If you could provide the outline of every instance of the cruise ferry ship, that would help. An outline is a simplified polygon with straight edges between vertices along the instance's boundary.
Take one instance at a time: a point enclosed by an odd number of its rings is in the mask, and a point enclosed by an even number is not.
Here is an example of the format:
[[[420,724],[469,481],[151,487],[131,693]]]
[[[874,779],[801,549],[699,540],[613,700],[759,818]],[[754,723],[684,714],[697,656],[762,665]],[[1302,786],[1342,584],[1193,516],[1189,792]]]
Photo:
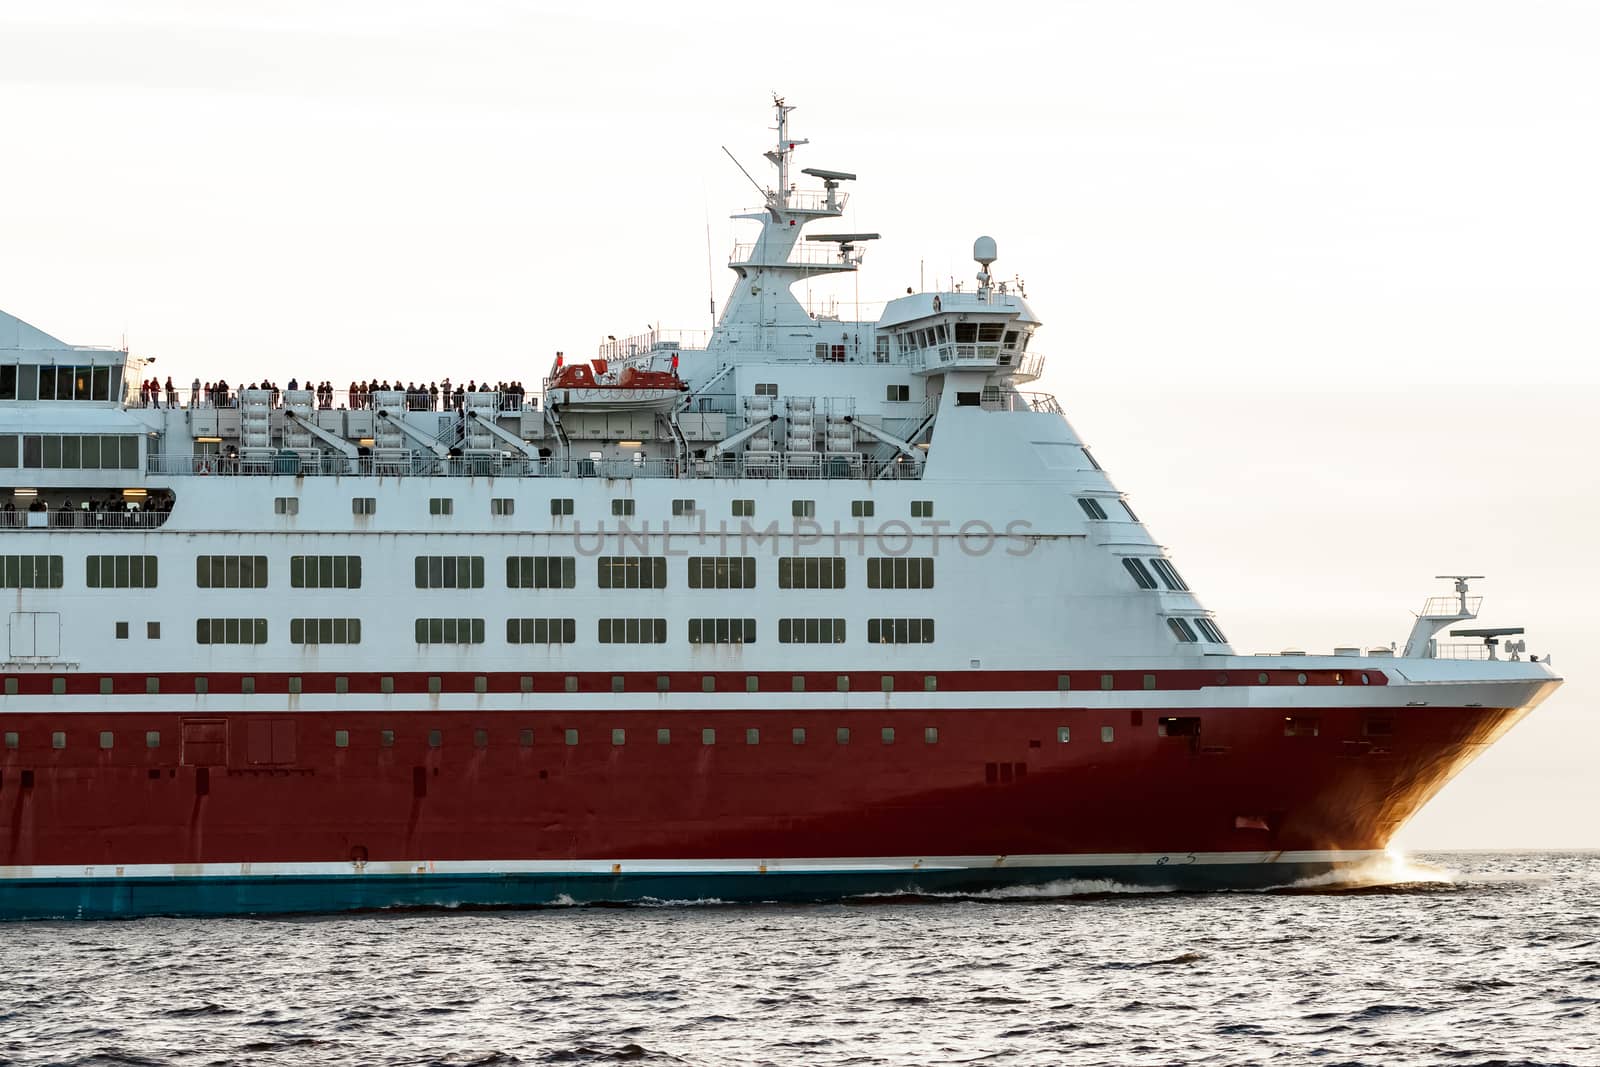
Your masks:
[[[1079,877],[1183,888],[1271,886],[1364,863],[1384,851],[1397,827],[1560,683],[1547,659],[1527,655],[1520,628],[1479,628],[1468,575],[1414,618],[1405,644],[1311,655],[1241,655],[1113,479],[1116,458],[1092,455],[1052,397],[1027,390],[1042,374],[1038,318],[1019,285],[994,278],[995,241],[979,238],[973,283],[896,297],[868,322],[808,310],[793,293],[805,280],[857,271],[874,234],[835,232],[854,174],[797,167],[788,105],[776,101],[775,181],[744,219],[755,238],[732,251],[733,291],[709,336],[611,339],[592,362],[555,360],[539,389],[271,388],[140,390],[150,367],[127,351],[75,346],[0,313],[0,530],[7,631],[0,716],[0,918],[272,913],[415,906],[514,907],[653,899],[816,900],[871,893],[972,892]]]

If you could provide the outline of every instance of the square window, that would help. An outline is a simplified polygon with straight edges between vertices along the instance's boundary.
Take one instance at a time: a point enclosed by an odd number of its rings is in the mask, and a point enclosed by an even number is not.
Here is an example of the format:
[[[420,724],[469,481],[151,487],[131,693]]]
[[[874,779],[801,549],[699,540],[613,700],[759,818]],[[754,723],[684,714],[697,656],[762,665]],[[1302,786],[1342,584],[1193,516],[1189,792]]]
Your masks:
[[[666,675],[658,675],[656,679],[656,687],[659,692],[666,692],[670,690],[670,676]]]
[[[516,501],[512,498],[491,498],[491,516],[510,516],[514,514]]]
[[[147,639],[160,639],[161,635],[161,625],[159,621],[149,621],[147,624]]]
[[[690,516],[697,513],[696,502],[694,499],[683,498],[681,499],[674,499],[672,505],[672,514],[675,516]]]
[[[624,692],[625,688],[625,681],[623,676],[617,675],[611,676],[611,692],[618,693]]]
[[[716,744],[716,732],[714,728],[703,728],[701,732],[702,744],[708,746]]]
[[[146,747],[149,749],[159,749],[161,742],[161,736],[159,731],[146,731],[145,738]]]
[[[99,734],[99,747],[103,750],[108,750],[114,747],[114,733],[111,731],[101,731]]]
[[[1061,674],[1057,676],[1057,683],[1058,691],[1069,691],[1071,687],[1070,675]]]
[[[895,737],[895,730],[891,727],[886,727],[881,729],[881,737],[882,743],[886,745],[894,743]]]
[[[442,691],[442,676],[429,676],[427,682],[428,692],[431,694],[440,694]]]
[[[938,729],[935,727],[927,727],[924,731],[924,739],[926,744],[937,744],[939,739]]]
[[[453,514],[453,498],[434,497],[429,499],[429,513],[433,516],[449,516]]]
[[[755,515],[755,508],[753,499],[736,499],[732,501],[732,517],[747,518],[753,518]]]
[[[574,515],[574,502],[572,498],[551,498],[550,504],[552,517],[569,516]]]
[[[520,676],[519,683],[520,692],[525,693],[532,693],[534,689],[533,680],[532,676]]]
[[[478,694],[486,694],[488,691],[488,680],[487,676],[475,676],[474,681],[474,691]]]
[[[745,732],[746,745],[758,745],[760,741],[760,733],[758,728],[747,728]]]
[[[613,728],[611,732],[611,742],[613,746],[621,746],[625,744],[626,739],[625,734],[625,730],[621,728]]]
[[[519,731],[519,745],[522,747],[532,747],[534,743],[535,733],[533,729],[529,728],[525,728]]]
[[[386,694],[393,694],[395,691],[395,679],[391,676],[385,676],[380,678],[380,692]]]
[[[115,623],[115,639],[129,639],[129,623],[125,621],[119,621]]]
[[[574,693],[578,691],[578,677],[569,675],[564,678],[564,687],[566,692],[570,693]]]
[[[1057,729],[1057,739],[1059,743],[1070,743],[1070,727],[1066,726],[1059,726]]]
[[[240,690],[241,694],[254,694],[256,690],[255,678],[251,676],[245,676],[240,678]]]
[[[483,729],[475,729],[474,734],[474,747],[480,749],[484,749],[488,747],[489,741],[489,735],[487,730]]]
[[[334,732],[334,743],[337,748],[347,748],[349,743],[349,731],[341,729]]]
[[[15,731],[7,731],[4,735],[4,748],[11,750],[19,749],[20,741],[19,733]]]
[[[53,731],[51,737],[51,745],[53,749],[60,750],[66,748],[66,735],[64,731]]]
[[[791,680],[791,687],[793,692],[804,692],[806,688],[806,681],[804,676],[800,675],[794,675]]]
[[[66,691],[66,680],[63,678],[55,678],[51,680],[52,694],[57,695],[63,695]]]
[[[336,676],[334,681],[335,687],[335,692],[339,694],[347,694],[349,691],[349,679],[345,676]]]
[[[578,743],[578,730],[573,728],[568,728],[563,731],[564,737],[564,743],[568,746],[576,746]]]
[[[198,695],[203,695],[208,693],[209,687],[208,678],[204,676],[196,676],[194,679],[194,692]]]
[[[160,692],[160,681],[158,677],[146,677],[146,694],[156,694]]]
[[[359,516],[370,516],[375,514],[375,498],[369,497],[358,497],[352,499],[352,514]]]
[[[746,677],[746,691],[753,693],[759,691],[759,681],[758,676],[751,675]]]
[[[857,518],[873,517],[875,513],[875,501],[871,500],[854,500],[851,505],[852,513],[852,517]]]
[[[1114,675],[1110,674],[1101,674],[1101,686],[1102,690],[1112,690],[1114,687]]]
[[[1114,740],[1114,728],[1108,725],[1101,727],[1101,739],[1103,743],[1112,743]]]
[[[99,690],[102,695],[110,695],[113,691],[113,680],[107,676],[99,680]]]
[[[846,692],[850,691],[850,679],[848,675],[838,675],[836,678],[836,688],[838,692]]]
[[[708,693],[715,692],[716,688],[716,681],[714,676],[703,676],[702,681],[702,691]]]
[[[797,727],[791,730],[792,743],[796,745],[803,745],[806,741],[806,733],[805,728]]]
[[[632,517],[635,513],[635,501],[630,498],[624,498],[611,500],[612,514],[618,517]]]
[[[850,740],[850,729],[846,727],[840,727],[836,729],[836,743],[840,745],[848,744]]]
[[[297,676],[292,676],[288,678],[288,692],[292,694],[299,694],[303,692],[303,681],[301,677]]]
[[[815,518],[815,500],[792,500],[792,516],[798,518]]]
[[[667,728],[658,728],[656,732],[656,737],[658,745],[666,745],[670,744],[671,738],[671,731]]]
[[[390,729],[380,730],[380,746],[384,748],[390,748],[394,747],[395,739],[395,731]]]
[[[438,729],[434,729],[429,731],[427,739],[428,747],[437,749],[442,747],[442,731]]]
[[[924,678],[924,685],[925,691],[936,691],[938,688],[938,679],[936,675],[926,675]]]
[[[6,678],[4,684],[4,690],[6,695],[18,695],[18,680],[15,678]]]
[[[880,680],[881,686],[881,690],[886,693],[894,691],[895,685],[894,675],[883,675]]]

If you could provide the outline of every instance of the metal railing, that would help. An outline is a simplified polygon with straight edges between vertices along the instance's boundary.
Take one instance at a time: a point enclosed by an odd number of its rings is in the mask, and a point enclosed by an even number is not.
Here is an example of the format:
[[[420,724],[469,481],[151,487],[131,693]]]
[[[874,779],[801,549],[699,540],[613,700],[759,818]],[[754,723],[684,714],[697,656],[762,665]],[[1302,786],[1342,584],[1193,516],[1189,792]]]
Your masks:
[[[1063,411],[1057,399],[1051,394],[1036,392],[1025,392],[1010,390],[986,389],[980,397],[980,406],[986,411],[1044,413],[1062,415]]]
[[[43,512],[23,511],[0,511],[0,529],[34,529],[106,531],[156,528],[166,523],[169,512],[151,510],[129,511],[90,511],[63,508]]]
[[[779,242],[758,241],[749,243],[739,243],[734,245],[729,257],[730,263],[755,262],[765,264],[826,265],[853,266],[859,261],[860,249],[845,254],[838,247],[819,244],[798,244],[790,250],[787,256],[780,258]]]
[[[895,470],[880,474],[857,453],[788,453],[732,454],[715,458],[680,460],[593,459],[581,457],[530,459],[506,455],[494,456],[469,455],[442,459],[426,452],[397,450],[392,454],[363,456],[353,460],[330,452],[322,455],[320,463],[305,463],[295,454],[277,454],[255,461],[229,457],[182,455],[151,455],[147,467],[148,474],[169,476],[414,477],[602,478],[610,480],[754,477],[792,479],[862,480],[878,477],[901,479],[921,478],[923,464],[909,461],[897,464]]]
[[[1428,598],[1420,615],[1424,617],[1456,617],[1461,615],[1461,599],[1457,596],[1438,596]],[[1482,597],[1473,596],[1466,599],[1467,616],[1476,618],[1481,605]]]
[[[1454,642],[1436,643],[1434,657],[1441,659],[1472,660],[1486,660],[1490,658],[1488,645],[1481,642]]]

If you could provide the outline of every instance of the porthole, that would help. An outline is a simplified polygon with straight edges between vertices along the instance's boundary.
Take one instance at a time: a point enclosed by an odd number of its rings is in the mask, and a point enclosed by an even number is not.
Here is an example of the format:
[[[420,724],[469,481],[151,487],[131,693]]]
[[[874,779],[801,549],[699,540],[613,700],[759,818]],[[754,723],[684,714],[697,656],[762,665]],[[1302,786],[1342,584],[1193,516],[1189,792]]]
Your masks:
[[[1297,674],[1297,684],[1303,685],[1307,684],[1307,675],[1303,672]]]
[[[1219,685],[1229,685],[1229,676],[1226,672],[1218,675],[1217,681]]]
[[[1263,672],[1258,674],[1258,684],[1267,684],[1269,679],[1267,673]]]
[[[1369,674],[1365,673],[1361,673],[1360,678],[1361,684],[1366,685],[1370,684]]]

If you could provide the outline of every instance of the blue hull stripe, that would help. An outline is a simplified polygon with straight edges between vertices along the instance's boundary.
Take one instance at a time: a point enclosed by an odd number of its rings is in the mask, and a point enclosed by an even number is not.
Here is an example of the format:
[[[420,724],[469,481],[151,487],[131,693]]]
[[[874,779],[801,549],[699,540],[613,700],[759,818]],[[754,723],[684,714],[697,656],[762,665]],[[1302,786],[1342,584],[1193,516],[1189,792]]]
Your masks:
[[[1327,862],[1301,863],[1201,864],[1178,867],[1110,866],[777,873],[716,872],[607,874],[551,873],[462,874],[44,878],[0,880],[0,920],[327,913],[384,908],[521,908],[603,903],[694,902],[825,902],[870,895],[976,894],[1011,888],[1047,887],[1069,896],[1118,889],[1177,890],[1260,889],[1287,885],[1346,865]]]

